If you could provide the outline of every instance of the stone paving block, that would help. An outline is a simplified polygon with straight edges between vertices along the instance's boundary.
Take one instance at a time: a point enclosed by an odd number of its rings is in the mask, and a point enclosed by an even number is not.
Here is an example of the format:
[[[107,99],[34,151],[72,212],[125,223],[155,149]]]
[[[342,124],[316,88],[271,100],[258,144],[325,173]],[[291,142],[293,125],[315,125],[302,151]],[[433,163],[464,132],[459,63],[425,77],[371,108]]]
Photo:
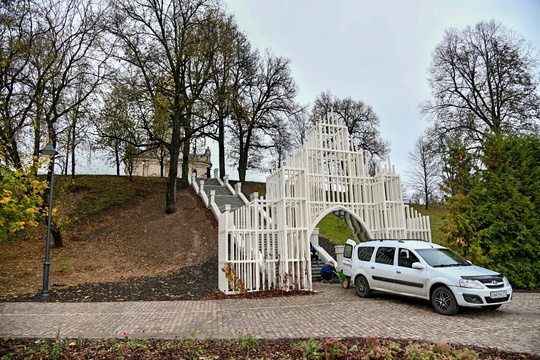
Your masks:
[[[540,293],[516,292],[512,303],[503,306],[497,311],[465,310],[454,316],[448,317],[436,314],[427,301],[402,298],[381,294],[368,299],[359,298],[353,289],[342,289],[339,285],[316,283],[316,295],[251,300],[247,299],[199,301],[90,303],[0,303],[0,336],[25,337],[55,337],[120,338],[122,332],[128,333],[131,338],[176,338],[204,337],[234,339],[247,334],[260,338],[335,337],[362,336],[390,337],[432,341],[441,341],[498,348],[505,350],[540,354]]]

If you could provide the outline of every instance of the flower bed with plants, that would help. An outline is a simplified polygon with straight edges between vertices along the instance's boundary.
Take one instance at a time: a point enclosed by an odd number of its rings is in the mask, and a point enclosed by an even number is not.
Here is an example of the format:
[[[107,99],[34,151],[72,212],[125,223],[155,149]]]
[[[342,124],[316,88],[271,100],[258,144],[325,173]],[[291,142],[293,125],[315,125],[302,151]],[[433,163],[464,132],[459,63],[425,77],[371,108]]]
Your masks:
[[[160,339],[131,339],[127,333],[120,334],[118,339],[17,339],[7,337],[0,341],[0,355],[2,360],[7,359],[197,359],[201,360],[218,359],[461,359],[465,360],[484,359],[524,359],[539,360],[540,356],[530,354],[506,352],[491,348],[455,345],[444,343],[432,343],[404,340],[369,338],[257,339],[246,330],[237,339],[231,340],[197,339],[195,335],[189,338],[168,340]]]

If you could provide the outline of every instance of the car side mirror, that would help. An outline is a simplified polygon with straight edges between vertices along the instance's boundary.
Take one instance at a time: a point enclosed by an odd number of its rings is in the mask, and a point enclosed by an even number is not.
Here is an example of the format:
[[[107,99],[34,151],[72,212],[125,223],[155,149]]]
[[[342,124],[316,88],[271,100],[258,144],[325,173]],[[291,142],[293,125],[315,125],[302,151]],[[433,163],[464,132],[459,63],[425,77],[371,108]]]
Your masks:
[[[414,262],[412,265],[412,267],[413,269],[422,270],[426,267],[425,266],[419,262]]]

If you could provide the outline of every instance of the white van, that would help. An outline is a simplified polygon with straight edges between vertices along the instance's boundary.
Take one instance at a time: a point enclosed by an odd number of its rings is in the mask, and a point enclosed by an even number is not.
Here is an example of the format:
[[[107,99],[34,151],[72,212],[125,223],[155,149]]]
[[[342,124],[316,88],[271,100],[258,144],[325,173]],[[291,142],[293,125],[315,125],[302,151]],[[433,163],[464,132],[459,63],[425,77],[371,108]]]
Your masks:
[[[369,297],[373,290],[425,299],[429,301],[437,312],[444,315],[452,315],[458,312],[459,307],[479,307],[492,310],[497,309],[503,304],[511,301],[513,290],[506,277],[493,271],[476,266],[451,250],[433,243],[417,240],[374,240],[357,244],[352,240],[348,240],[345,245],[343,259],[343,272],[355,286],[357,294],[361,297]]]

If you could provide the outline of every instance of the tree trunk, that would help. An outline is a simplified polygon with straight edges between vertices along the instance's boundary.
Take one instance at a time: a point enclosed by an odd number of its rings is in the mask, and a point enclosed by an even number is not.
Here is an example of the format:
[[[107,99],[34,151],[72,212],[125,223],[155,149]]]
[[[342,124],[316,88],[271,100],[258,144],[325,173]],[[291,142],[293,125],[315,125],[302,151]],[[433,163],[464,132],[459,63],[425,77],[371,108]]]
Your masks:
[[[190,141],[186,139],[184,139],[182,154],[182,175],[180,180],[179,187],[181,189],[185,189],[189,187],[188,177],[190,176],[189,171],[190,145]]]
[[[51,235],[53,236],[55,248],[56,247],[58,248],[63,246],[63,243],[61,231],[59,227],[55,221],[53,220],[51,220]]]
[[[8,147],[8,151],[11,159],[15,168],[20,168],[21,166],[21,162],[18,150],[18,145],[15,136],[12,136],[10,142],[10,146]],[[34,168],[38,168],[35,165]]]
[[[239,181],[242,183],[246,182],[245,181],[247,170],[247,156],[241,156],[239,160],[238,170],[239,176]]]
[[[74,120],[72,129],[72,133],[71,140],[72,138],[71,151],[71,175],[73,179],[75,177],[76,165],[75,151],[76,145],[76,120]]]
[[[239,154],[238,168],[239,176],[239,181],[244,184],[247,171],[248,165],[249,145],[251,136],[248,134],[245,141],[242,140],[242,136],[240,137]]]
[[[70,156],[71,140],[70,138],[71,134],[71,130],[68,130],[66,139],[65,143],[66,149],[66,153],[63,159],[64,165],[61,171],[62,174],[66,176],[68,175],[68,169],[70,161]]]
[[[426,186],[424,188],[424,193],[425,205],[425,209],[428,210],[429,204],[429,191],[426,184]],[[425,175],[425,170],[424,173]]]
[[[173,123],[172,139],[171,140],[170,157],[169,172],[167,181],[166,200],[166,213],[174,213],[176,210],[176,187],[178,172],[178,167],[179,153],[181,144],[180,137],[180,121],[176,119]]]
[[[68,170],[70,162],[70,157],[69,152],[70,151],[66,152],[65,158],[63,162],[64,164],[63,168],[61,170],[64,176],[67,176],[68,174]],[[66,149],[69,148],[69,144],[66,144]],[[74,177],[73,173],[72,175],[72,179]]]
[[[219,122],[218,136],[219,158],[219,175],[222,180],[225,176],[226,174],[225,163],[225,131],[224,120],[222,117]]]
[[[118,176],[120,176],[120,169],[121,163],[120,154],[120,150],[118,144],[118,142],[115,142],[115,156],[116,174]],[[131,180],[131,170],[130,173],[130,182]]]
[[[186,115],[183,120],[184,136],[182,146],[182,162],[181,177],[179,187],[181,189],[185,189],[189,187],[188,177],[190,176],[189,172],[190,148],[191,130],[192,132],[191,121],[191,115]],[[191,110],[191,107],[188,108],[188,114]]]
[[[162,160],[161,158],[159,162],[160,164],[160,176],[163,177],[164,177],[164,166],[165,166],[163,158]]]
[[[176,177],[172,177],[169,173],[169,176],[167,182],[166,203],[166,213],[170,214],[175,212],[176,210]]]
[[[36,106],[35,104],[36,114],[34,120],[34,145],[33,154],[36,158],[40,156],[39,150],[41,149],[40,145],[41,139],[41,125],[43,120],[42,117],[42,110],[41,95],[37,93],[36,100]],[[52,142],[52,139],[47,139],[47,141]],[[16,163],[15,163],[16,166],[21,165]],[[13,142],[16,139],[13,137]],[[38,75],[39,77],[39,70]]]

